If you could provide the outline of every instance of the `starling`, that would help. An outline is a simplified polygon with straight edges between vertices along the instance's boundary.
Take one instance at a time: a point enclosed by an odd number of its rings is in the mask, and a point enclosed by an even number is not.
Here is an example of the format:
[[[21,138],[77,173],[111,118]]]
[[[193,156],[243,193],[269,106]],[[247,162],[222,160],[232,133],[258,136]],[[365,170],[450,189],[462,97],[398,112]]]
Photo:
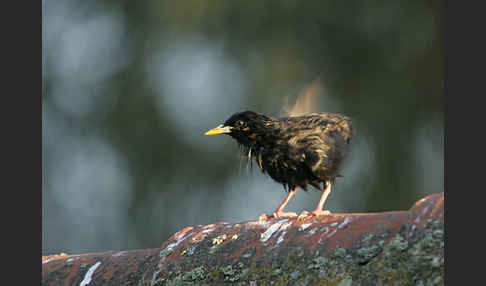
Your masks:
[[[242,148],[242,152],[249,157],[248,161],[255,160],[262,172],[267,174],[275,181],[282,184],[288,193],[285,198],[271,215],[261,214],[260,219],[298,216],[292,212],[283,212],[284,208],[290,199],[300,188],[306,191],[309,185],[323,191],[320,200],[315,210],[311,213],[303,211],[298,218],[330,214],[329,210],[323,210],[324,203],[331,190],[331,185],[336,177],[340,176],[338,172],[340,164],[348,148],[352,131],[351,123],[349,118],[340,114],[324,113],[312,113],[301,116],[295,116],[275,118],[251,111],[245,111],[234,114],[223,124],[206,132],[205,135],[227,134],[234,138]]]

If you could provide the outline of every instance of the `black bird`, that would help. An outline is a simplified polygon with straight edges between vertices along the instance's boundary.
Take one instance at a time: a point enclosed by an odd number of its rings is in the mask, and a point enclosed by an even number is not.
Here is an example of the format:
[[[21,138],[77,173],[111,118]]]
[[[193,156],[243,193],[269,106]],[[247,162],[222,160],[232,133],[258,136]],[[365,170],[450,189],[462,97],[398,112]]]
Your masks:
[[[315,210],[311,213],[304,211],[300,214],[299,218],[310,215],[317,216],[331,213],[327,210],[323,210],[323,206],[331,190],[331,185],[336,177],[340,176],[338,172],[340,164],[347,151],[351,136],[352,130],[350,119],[343,115],[328,113],[311,113],[303,116],[299,116],[275,118],[251,111],[245,111],[234,114],[223,124],[206,132],[205,135],[227,134],[234,138],[242,148],[243,153],[248,156],[249,161],[254,159],[262,171],[278,182],[282,184],[288,195],[271,215],[262,214],[259,219],[266,219],[274,217],[293,217],[298,215],[292,212],[283,212],[283,209],[299,187],[306,191],[309,185],[323,191],[320,200]]]

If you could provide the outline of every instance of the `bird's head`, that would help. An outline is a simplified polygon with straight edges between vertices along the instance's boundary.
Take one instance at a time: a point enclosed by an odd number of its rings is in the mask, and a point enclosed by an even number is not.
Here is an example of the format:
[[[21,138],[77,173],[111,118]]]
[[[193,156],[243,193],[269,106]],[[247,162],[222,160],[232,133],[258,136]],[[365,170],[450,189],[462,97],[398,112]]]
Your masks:
[[[272,118],[256,112],[248,111],[236,113],[226,120],[224,124],[218,126],[206,132],[205,135],[209,135],[226,134],[231,136],[239,142],[239,143],[248,147],[254,146],[256,142],[262,138],[271,126]]]

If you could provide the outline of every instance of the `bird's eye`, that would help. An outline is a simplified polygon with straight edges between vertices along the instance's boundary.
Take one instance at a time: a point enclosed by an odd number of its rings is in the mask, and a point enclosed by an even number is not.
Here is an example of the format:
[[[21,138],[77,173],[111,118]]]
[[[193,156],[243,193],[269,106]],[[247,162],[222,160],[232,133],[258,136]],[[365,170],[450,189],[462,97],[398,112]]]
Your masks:
[[[244,124],[245,123],[241,120],[239,120],[235,123],[237,123],[237,126],[243,126]]]

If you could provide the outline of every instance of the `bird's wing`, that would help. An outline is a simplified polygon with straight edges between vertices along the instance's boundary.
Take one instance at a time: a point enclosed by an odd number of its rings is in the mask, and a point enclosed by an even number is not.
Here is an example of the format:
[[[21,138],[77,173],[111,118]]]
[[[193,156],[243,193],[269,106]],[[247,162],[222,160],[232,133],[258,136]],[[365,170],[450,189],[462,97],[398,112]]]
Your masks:
[[[308,137],[319,136],[324,140],[330,137],[333,138],[341,137],[348,144],[352,133],[352,126],[349,117],[338,114],[326,113],[312,113],[305,116],[281,118],[280,120],[288,122],[286,133],[295,135],[291,139],[294,143],[307,141]],[[295,122],[299,124],[291,124]]]
[[[338,171],[339,163],[344,156],[351,136],[351,126],[348,118],[342,115],[325,113],[313,114],[299,118],[302,122],[299,132],[296,132],[294,137],[289,140],[289,143],[294,146],[296,150],[301,150],[296,152],[300,159],[312,172],[315,175],[322,178],[332,176],[336,176]]]

